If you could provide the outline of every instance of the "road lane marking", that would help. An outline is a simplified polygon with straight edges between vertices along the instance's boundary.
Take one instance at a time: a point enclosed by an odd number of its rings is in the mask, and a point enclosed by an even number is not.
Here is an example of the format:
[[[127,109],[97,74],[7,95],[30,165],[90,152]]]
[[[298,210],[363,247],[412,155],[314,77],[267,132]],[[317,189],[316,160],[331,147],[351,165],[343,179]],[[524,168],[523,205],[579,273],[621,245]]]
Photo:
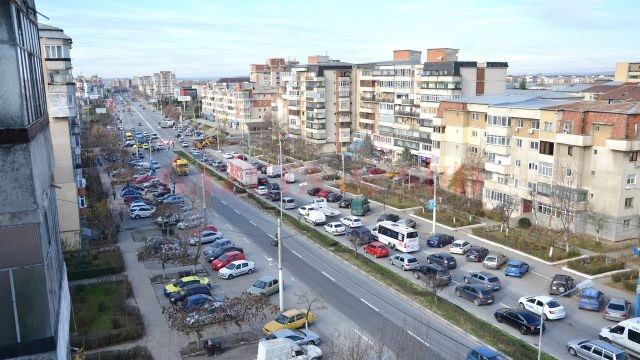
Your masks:
[[[411,332],[412,331],[407,330],[408,335],[409,334],[419,341],[425,345],[425,346],[430,347],[430,345],[419,337]]]
[[[292,253],[298,257],[301,258],[301,255],[296,252],[297,251],[291,250]]]
[[[530,272],[537,275],[547,279],[549,280],[553,279],[550,277],[537,272],[530,270]]]
[[[239,211],[238,211],[234,209],[234,211],[236,214],[240,214]]]
[[[224,200],[220,200],[221,203],[225,205],[227,205],[227,204]]]
[[[335,282],[335,279],[333,278],[329,275],[323,271],[321,273],[326,277],[328,278],[334,282]]]
[[[459,285],[461,284],[456,281],[452,280],[452,284],[453,283],[457,285]]]
[[[276,238],[272,235],[267,235],[274,240],[276,240]]]
[[[375,307],[369,303],[365,300],[361,298],[360,300],[367,305],[377,312],[379,312],[379,310]]]
[[[511,307],[507,305],[501,302],[500,301],[500,305],[507,308],[509,308]]]
[[[225,223],[225,224],[229,229],[233,229],[229,224]]]
[[[271,262],[272,258],[270,258],[266,255],[263,254],[264,258],[268,261]]]
[[[251,221],[249,221],[252,225],[257,226],[254,222],[250,220]]]
[[[250,244],[250,241],[247,239],[243,237],[242,240],[243,240],[248,243]]]
[[[295,278],[291,277],[290,278],[291,280],[295,282],[296,281]]]
[[[355,332],[366,341],[370,344],[373,344],[370,340],[361,333],[358,330],[354,329]]]

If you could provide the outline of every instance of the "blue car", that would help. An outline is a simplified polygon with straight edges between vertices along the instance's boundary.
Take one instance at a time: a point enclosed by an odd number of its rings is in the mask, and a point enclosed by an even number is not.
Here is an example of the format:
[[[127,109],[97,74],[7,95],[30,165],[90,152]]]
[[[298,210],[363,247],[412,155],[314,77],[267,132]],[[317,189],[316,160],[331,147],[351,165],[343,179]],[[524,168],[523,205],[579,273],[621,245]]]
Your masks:
[[[497,352],[493,350],[483,346],[478,346],[480,347],[473,348],[469,351],[467,356],[467,360],[507,360],[504,356]]]
[[[526,263],[522,261],[518,260],[510,260],[507,264],[504,272],[505,276],[513,276],[521,278],[529,271],[529,265]]]
[[[583,290],[579,302],[578,308],[588,310],[595,311],[599,312],[603,307],[606,301],[604,294],[600,291],[592,288],[588,288]]]
[[[141,196],[142,195],[141,192],[138,191],[130,188],[128,188],[126,189],[120,193],[120,196],[123,197],[139,195]]]

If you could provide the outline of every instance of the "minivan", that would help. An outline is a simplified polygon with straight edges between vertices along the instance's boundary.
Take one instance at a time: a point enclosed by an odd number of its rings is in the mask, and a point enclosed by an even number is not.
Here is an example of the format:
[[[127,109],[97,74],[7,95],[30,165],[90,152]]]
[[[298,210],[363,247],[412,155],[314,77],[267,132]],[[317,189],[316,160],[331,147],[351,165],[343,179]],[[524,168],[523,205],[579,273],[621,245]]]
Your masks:
[[[630,354],[636,357],[640,357],[640,318],[632,318],[621,322],[616,325],[602,328],[599,334],[599,338],[606,341],[614,344],[626,350]]]
[[[284,197],[281,199],[282,203],[282,207],[285,209],[295,209],[296,207],[295,201],[293,198],[289,197]]]
[[[305,217],[305,220],[310,223],[311,223],[315,226],[322,225],[324,225],[326,221],[326,217],[324,213],[314,210],[310,210]]]

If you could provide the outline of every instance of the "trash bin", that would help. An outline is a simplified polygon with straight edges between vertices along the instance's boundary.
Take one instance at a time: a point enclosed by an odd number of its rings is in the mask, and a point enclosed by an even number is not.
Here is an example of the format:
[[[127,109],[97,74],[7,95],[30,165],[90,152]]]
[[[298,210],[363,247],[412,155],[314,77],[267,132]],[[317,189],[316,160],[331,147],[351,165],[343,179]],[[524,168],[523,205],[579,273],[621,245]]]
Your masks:
[[[188,276],[192,276],[193,274],[194,273],[190,270],[185,270],[187,271],[182,271],[178,272],[179,279],[180,278],[186,277]]]
[[[217,339],[213,338],[204,341],[204,348],[208,356],[212,356],[216,355],[216,353],[220,354],[221,352],[221,341]]]

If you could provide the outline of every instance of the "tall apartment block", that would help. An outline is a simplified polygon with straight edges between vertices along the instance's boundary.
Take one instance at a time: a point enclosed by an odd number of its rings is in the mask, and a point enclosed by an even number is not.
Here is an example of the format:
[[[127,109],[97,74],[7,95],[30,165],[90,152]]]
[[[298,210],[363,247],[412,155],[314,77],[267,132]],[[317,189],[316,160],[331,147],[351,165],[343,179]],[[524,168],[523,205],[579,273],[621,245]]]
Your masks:
[[[287,70],[293,66],[298,65],[298,62],[294,61],[286,61],[282,58],[268,58],[265,64],[252,64],[250,67],[250,82],[255,84],[257,88],[278,88],[283,84],[282,77]]]
[[[46,81],[46,96],[55,161],[54,182],[59,187],[56,200],[59,216],[61,240],[70,248],[80,248],[80,214],[86,213],[87,207],[85,196],[86,181],[83,177],[81,165],[80,122],[77,102],[75,95],[75,82],[71,71],[72,67],[70,58],[71,38],[64,34],[63,30],[49,25],[39,24],[39,32],[41,48],[41,52],[44,56],[43,68]]]
[[[152,76],[153,96],[160,97],[170,97],[174,95],[174,89],[176,85],[176,81],[175,74],[170,71],[161,71],[158,73],[154,73]]]
[[[309,56],[308,64],[295,66],[285,75],[285,86],[282,104],[287,109],[283,111],[285,126],[290,136],[301,139],[308,143],[316,145],[320,152],[331,153],[347,151],[349,145],[351,141],[351,133],[353,118],[352,96],[353,94],[351,77],[353,69],[353,64],[332,60],[327,56]]]
[[[56,204],[55,164],[50,123],[47,112],[46,97],[36,12],[33,0],[10,0],[0,3],[0,51],[3,55],[0,64],[0,78],[4,79],[0,96],[0,160],[3,165],[0,195],[0,305],[0,358],[7,359],[69,359],[70,298],[61,246],[58,212]]]
[[[621,62],[616,64],[614,76],[614,81],[640,83],[640,62]]]

